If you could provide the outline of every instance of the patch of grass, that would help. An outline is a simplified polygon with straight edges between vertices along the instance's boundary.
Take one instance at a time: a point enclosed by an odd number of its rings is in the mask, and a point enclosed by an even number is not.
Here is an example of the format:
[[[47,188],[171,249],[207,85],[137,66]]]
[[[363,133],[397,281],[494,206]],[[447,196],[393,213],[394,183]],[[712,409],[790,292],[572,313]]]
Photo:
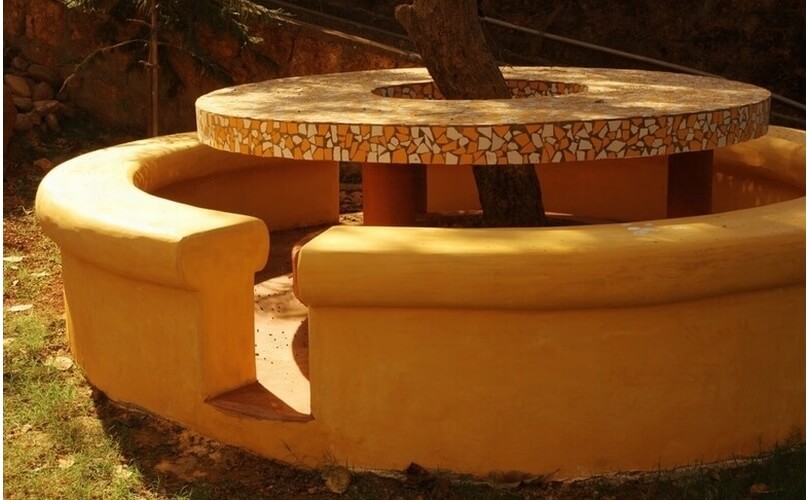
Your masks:
[[[4,399],[5,406],[4,417],[4,428],[13,430],[24,426],[36,428],[46,423],[54,414],[54,406],[58,407],[64,399],[65,388],[50,377],[49,369],[45,364],[46,358],[52,346],[50,340],[54,333],[47,327],[51,322],[49,316],[56,313],[52,311],[39,311],[33,304],[44,283],[39,280],[26,280],[25,276],[28,272],[23,257],[21,261],[4,262],[4,303],[6,310],[3,317],[4,335],[3,363]],[[27,311],[19,312],[9,311],[9,306],[26,304],[33,307]],[[21,280],[30,282],[30,286],[20,286]],[[8,230],[3,236],[8,236]],[[4,250],[4,256],[9,255]]]
[[[31,211],[19,206],[4,217],[4,257],[3,374],[4,402],[3,421],[4,493],[6,498],[146,498],[138,471],[126,467],[114,436],[105,433],[94,407],[90,389],[77,369],[54,366],[53,359],[68,355],[62,306],[59,257],[57,247],[43,236]],[[9,311],[12,305],[30,304],[32,308],[19,312]]]
[[[75,369],[61,370],[48,364],[49,359],[64,349],[64,339],[49,330],[48,323],[38,313],[19,313],[4,315],[4,406],[3,421],[4,485],[7,498],[133,498],[133,494],[141,489],[138,474],[124,474],[120,468],[121,456],[114,438],[106,434],[100,425],[87,425],[88,421],[97,422],[86,385]]]

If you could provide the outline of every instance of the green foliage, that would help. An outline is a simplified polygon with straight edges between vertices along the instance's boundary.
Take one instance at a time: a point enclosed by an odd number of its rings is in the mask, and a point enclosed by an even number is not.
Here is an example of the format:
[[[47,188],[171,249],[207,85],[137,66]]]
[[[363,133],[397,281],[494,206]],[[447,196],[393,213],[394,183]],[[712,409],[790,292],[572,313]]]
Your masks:
[[[276,19],[279,11],[267,8],[247,0],[164,0],[156,2],[159,13],[159,28],[171,28],[184,35],[185,40],[192,43],[198,38],[203,27],[213,28],[215,32],[229,34],[235,37],[244,45],[260,43],[262,39],[251,34],[249,25],[271,22]],[[150,0],[69,0],[65,3],[71,8],[77,8],[89,12],[104,13],[119,21],[128,21],[149,26],[145,19],[149,18]]]
[[[165,0],[156,3],[159,14],[158,26],[160,31],[166,27],[183,35],[184,43],[195,45],[203,29],[213,29],[214,33],[233,35],[243,46],[263,42],[262,38],[252,35],[248,26],[273,22],[280,11],[272,10],[247,0]],[[150,1],[146,0],[70,0],[72,6],[93,12],[103,12],[120,22],[134,22],[148,28],[150,24],[144,20],[149,17]]]
[[[280,11],[267,8],[247,0],[156,0],[155,4],[158,12],[157,27],[160,48],[159,63],[162,69],[162,83],[168,85],[167,92],[170,96],[183,85],[170,65],[165,52],[171,50],[179,52],[190,58],[197,66],[201,72],[213,76],[226,84],[234,83],[231,77],[199,42],[203,37],[212,35],[233,37],[243,47],[250,49],[264,40],[250,31],[250,26],[274,23]],[[150,22],[150,0],[66,0],[66,6],[83,12],[107,16],[109,21],[102,25],[99,36],[107,45],[88,54],[67,79],[65,85],[87,65],[113,51],[120,50],[139,53],[127,70],[140,68],[140,62],[148,51],[150,34],[152,29]],[[122,41],[118,32],[127,24],[139,27],[134,34],[128,32],[128,39]],[[166,36],[167,32],[178,34],[179,44],[169,43]],[[255,52],[259,59],[272,67],[276,66],[275,62]]]
[[[250,47],[264,41],[250,32],[250,25],[266,24],[276,20],[279,12],[245,0],[65,0],[67,7],[90,13],[108,16],[109,21],[102,26],[99,35],[107,44],[87,55],[66,79],[60,92],[67,86],[70,81],[90,63],[114,50],[137,51],[149,57],[133,57],[127,71],[143,64],[151,75],[151,88],[150,103],[151,117],[149,129],[151,135],[157,135],[160,109],[158,102],[160,93],[158,86],[166,86],[165,94],[171,97],[184,85],[166,54],[167,49],[178,51],[190,58],[201,72],[213,76],[226,84],[234,83],[232,78],[199,41],[205,37],[225,35],[236,39],[242,47]],[[118,36],[121,26],[134,25],[138,28],[133,36],[129,30],[126,34],[128,39],[121,41]],[[254,51],[258,59],[271,67],[277,67],[274,62]],[[179,43],[167,42],[179,39]],[[177,36],[166,36],[166,32]]]

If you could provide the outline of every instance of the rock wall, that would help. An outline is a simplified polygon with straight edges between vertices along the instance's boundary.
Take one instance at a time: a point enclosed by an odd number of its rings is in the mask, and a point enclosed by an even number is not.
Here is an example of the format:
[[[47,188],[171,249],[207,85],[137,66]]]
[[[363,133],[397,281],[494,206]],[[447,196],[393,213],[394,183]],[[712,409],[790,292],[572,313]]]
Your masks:
[[[55,0],[7,0],[3,3],[4,21],[4,74],[24,78],[30,87],[42,83],[11,66],[15,59],[45,68],[55,76],[54,91],[67,79],[62,100],[88,112],[109,126],[146,130],[149,113],[149,94],[148,75],[140,61],[147,58],[144,50],[115,50],[106,52],[83,66],[82,70],[74,74],[76,66],[94,51],[133,39],[136,30],[128,26],[111,26],[109,18],[66,8],[63,2]],[[195,130],[194,101],[201,95],[224,86],[277,77],[345,71],[399,67],[414,65],[403,53],[388,50],[360,39],[323,31],[307,24],[288,20],[281,20],[273,25],[256,29],[254,34],[263,38],[264,42],[249,48],[240,46],[236,39],[210,33],[197,40],[213,57],[215,63],[223,69],[221,75],[203,72],[193,59],[178,51],[168,49],[162,63],[160,133]],[[177,35],[167,32],[165,40],[176,45],[181,42]],[[26,91],[12,88],[11,93],[20,101]],[[126,48],[141,49],[135,43]],[[10,83],[4,80],[4,88]]]
[[[64,102],[67,98],[65,94],[60,95],[62,101],[56,99],[57,93],[61,86],[62,80],[58,74],[48,67],[38,64],[33,64],[25,58],[19,55],[11,58],[10,67],[4,69],[3,83],[4,87],[4,109],[8,109],[8,126],[15,132],[27,132],[36,128],[43,132],[58,132],[60,128],[60,120],[64,117],[74,115],[74,109],[71,105]]]

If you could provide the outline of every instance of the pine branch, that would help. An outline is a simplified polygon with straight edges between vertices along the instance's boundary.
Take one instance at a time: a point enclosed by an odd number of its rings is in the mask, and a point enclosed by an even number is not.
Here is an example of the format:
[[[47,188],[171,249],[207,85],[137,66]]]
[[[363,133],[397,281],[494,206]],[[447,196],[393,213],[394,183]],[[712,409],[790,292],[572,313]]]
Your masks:
[[[125,46],[140,43],[147,45],[148,41],[144,39],[134,39],[118,43],[110,46],[106,46],[95,50],[85,57],[66,78],[59,90],[58,93],[62,92],[73,78],[89,64],[102,55]]]

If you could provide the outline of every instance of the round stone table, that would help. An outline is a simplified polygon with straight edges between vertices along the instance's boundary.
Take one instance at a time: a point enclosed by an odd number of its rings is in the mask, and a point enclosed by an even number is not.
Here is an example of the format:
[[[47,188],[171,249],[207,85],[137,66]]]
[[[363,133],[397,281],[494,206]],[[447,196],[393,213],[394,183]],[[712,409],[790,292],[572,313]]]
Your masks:
[[[357,162],[363,165],[364,219],[368,225],[411,225],[425,208],[425,165],[490,165],[554,163],[668,155],[668,217],[709,214],[712,200],[712,150],[763,136],[768,128],[770,93],[765,89],[733,81],[680,74],[631,70],[540,67],[513,67],[502,70],[515,98],[486,100],[445,100],[424,68],[385,70],[285,78],[221,89],[200,97],[196,103],[198,136],[201,142],[215,148],[245,154],[301,160],[327,160]]]

